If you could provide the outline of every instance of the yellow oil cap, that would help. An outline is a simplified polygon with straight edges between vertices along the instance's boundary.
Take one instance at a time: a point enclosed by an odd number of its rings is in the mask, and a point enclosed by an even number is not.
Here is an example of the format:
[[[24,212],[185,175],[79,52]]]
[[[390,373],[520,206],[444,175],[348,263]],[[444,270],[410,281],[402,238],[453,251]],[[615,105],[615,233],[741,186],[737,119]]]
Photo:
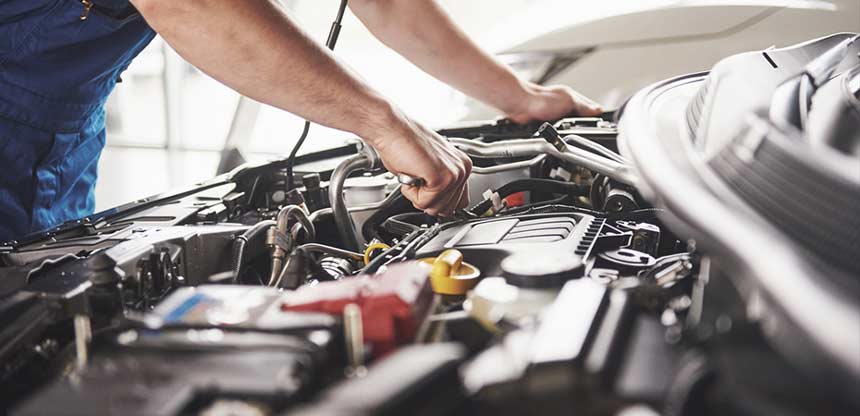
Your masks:
[[[450,249],[441,253],[438,257],[432,258],[425,258],[418,260],[432,267],[430,275],[432,289],[435,293],[445,295],[464,295],[478,284],[480,272],[476,267],[463,261],[463,254],[458,250]]]

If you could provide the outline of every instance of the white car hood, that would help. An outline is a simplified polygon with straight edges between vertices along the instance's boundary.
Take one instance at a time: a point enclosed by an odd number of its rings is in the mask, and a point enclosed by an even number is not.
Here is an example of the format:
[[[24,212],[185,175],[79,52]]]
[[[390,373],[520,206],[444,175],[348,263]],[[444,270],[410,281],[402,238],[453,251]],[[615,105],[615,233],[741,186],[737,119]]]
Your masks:
[[[566,50],[612,44],[629,44],[717,36],[733,30],[782,8],[823,10],[834,11],[839,9],[838,2],[811,0],[662,0],[627,2],[568,1],[547,2],[546,7],[532,10],[533,16],[515,16],[516,21],[540,21],[542,24],[533,24],[530,33],[524,35],[522,31],[517,31],[519,41],[511,41],[507,47],[496,48],[502,53]]]

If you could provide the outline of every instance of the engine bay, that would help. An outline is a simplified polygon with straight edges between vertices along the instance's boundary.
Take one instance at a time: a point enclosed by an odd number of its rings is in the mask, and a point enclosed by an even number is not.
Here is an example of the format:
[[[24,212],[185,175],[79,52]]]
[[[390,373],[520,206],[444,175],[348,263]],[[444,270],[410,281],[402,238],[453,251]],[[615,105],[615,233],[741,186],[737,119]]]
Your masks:
[[[595,118],[566,118],[549,123],[521,126],[502,120],[451,127],[439,132],[473,159],[471,207],[450,217],[430,217],[416,210],[400,193],[397,177],[385,171],[372,149],[360,143],[300,156],[294,184],[288,181],[285,159],[250,165],[186,189],[141,200],[0,247],[0,386],[0,407],[16,415],[136,415],[525,414],[707,414],[737,414],[756,409],[807,411],[829,399],[831,411],[851,404],[836,394],[774,352],[761,322],[747,318],[748,301],[708,250],[664,222],[665,209],[654,205],[630,159],[619,153],[617,113]]]
[[[84,370],[77,382],[67,381],[47,390],[21,414],[60,413],[72,407],[84,413],[178,414],[210,411],[237,401],[274,413],[295,404],[315,389],[346,376],[346,383],[359,383],[356,371],[374,372],[377,365],[399,354],[432,355],[430,345],[444,345],[448,352],[422,372],[431,373],[476,354],[492,342],[516,332],[541,332],[537,317],[567,289],[585,283],[591,293],[581,300],[592,303],[586,330],[565,342],[590,344],[596,336],[607,308],[625,313],[635,302],[611,305],[613,286],[622,291],[654,292],[641,306],[680,322],[688,312],[699,259],[694,249],[669,233],[630,186],[583,168],[569,170],[565,163],[528,149],[508,157],[479,157],[472,185],[488,194],[469,209],[449,218],[432,218],[417,211],[400,195],[392,175],[351,160],[373,159],[371,148],[363,148],[330,172],[302,174],[302,184],[286,185],[282,166],[274,163],[241,170],[198,190],[145,202],[51,232],[50,238],[21,243],[3,254],[7,272],[17,269],[23,290],[12,306],[46,314],[36,328],[26,313],[5,328],[30,326],[35,337],[58,331],[40,342],[62,354],[61,344],[92,335],[91,348],[77,346],[74,355]],[[612,147],[615,125],[612,121],[571,118],[546,126],[557,139],[587,130]],[[491,124],[458,131],[478,145],[497,146],[510,139],[484,141],[481,131],[501,128]],[[568,356],[539,358],[574,368],[587,352]],[[50,359],[32,351],[17,351],[21,370],[33,359]],[[614,152],[596,141],[574,136],[608,155]],[[341,189],[342,200],[330,203],[328,198],[332,187]],[[20,374],[9,370],[3,380],[20,385]],[[349,311],[357,306],[360,319],[358,335]],[[384,406],[388,403],[336,403],[345,406]],[[558,340],[549,334],[542,348],[552,348]],[[496,381],[486,381],[477,391],[494,389]],[[539,137],[522,141],[552,143]],[[89,327],[82,336],[76,325]],[[118,404],[113,394],[127,397]],[[343,223],[352,229],[341,233]]]

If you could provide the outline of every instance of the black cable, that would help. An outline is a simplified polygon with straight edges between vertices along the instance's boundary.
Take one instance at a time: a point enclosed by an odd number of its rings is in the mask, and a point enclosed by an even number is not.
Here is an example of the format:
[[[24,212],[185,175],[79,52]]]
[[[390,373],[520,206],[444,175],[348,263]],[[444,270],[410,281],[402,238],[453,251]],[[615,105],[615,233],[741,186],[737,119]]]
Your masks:
[[[288,158],[286,167],[287,173],[287,189],[293,189],[294,185],[294,171],[295,159],[297,154],[307,137],[309,132],[310,126],[310,122],[306,120],[304,124],[303,130],[298,140],[294,146]]]
[[[571,205],[568,200],[570,199],[570,195],[566,195],[561,197],[554,199],[537,202],[515,207],[506,207],[499,211],[498,215],[512,215],[530,210],[544,206],[551,205]]]
[[[277,225],[275,221],[267,220],[258,223],[246,231],[241,235],[237,236],[232,245],[232,283],[237,284],[241,275],[245,254],[245,248],[249,241],[265,237],[269,228]]]
[[[558,204],[554,204],[549,201],[545,201],[546,205],[538,203],[528,207],[521,207],[513,208],[503,213],[508,216],[518,214],[534,214],[557,213],[575,213],[589,215],[595,217],[602,217],[605,215],[600,212],[592,210],[571,205]]]
[[[384,230],[400,238],[413,232],[421,230],[421,226],[416,224],[416,222],[425,225],[432,225],[437,219],[422,212],[408,212],[389,216],[381,225]]]
[[[561,194],[579,196],[584,196],[586,191],[584,187],[573,183],[547,179],[540,179],[532,178],[530,179],[522,179],[511,182],[500,187],[495,191],[499,196],[499,198],[504,198],[518,192],[533,191],[555,194]],[[487,199],[468,209],[472,213],[478,215],[482,214],[494,206],[492,199]]]
[[[293,188],[294,184],[294,170],[295,160],[300,149],[304,143],[308,135],[310,127],[310,121],[306,120],[300,137],[292,149],[288,157],[286,166],[287,174],[287,182],[288,190]],[[326,47],[330,50],[333,51],[337,42],[342,25],[341,25],[347,4],[349,0],[341,0],[336,18],[330,29],[326,43]]]

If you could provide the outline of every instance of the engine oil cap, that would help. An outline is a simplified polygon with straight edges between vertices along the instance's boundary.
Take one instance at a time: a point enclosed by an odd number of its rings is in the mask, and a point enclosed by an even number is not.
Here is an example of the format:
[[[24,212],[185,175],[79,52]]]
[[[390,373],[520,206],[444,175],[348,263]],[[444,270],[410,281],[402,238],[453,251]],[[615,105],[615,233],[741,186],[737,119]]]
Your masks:
[[[458,250],[454,249],[450,249],[445,251],[435,258],[429,258],[419,259],[420,262],[431,267],[430,278],[432,288],[435,293],[443,295],[449,295],[462,296],[477,285],[480,275],[480,271],[474,266],[463,261],[463,254]]]
[[[580,278],[584,275],[584,265],[579,257],[571,253],[567,255],[549,252],[525,252],[513,254],[507,257],[501,263],[501,270],[506,282],[515,286],[527,288],[560,288],[569,280]]]

